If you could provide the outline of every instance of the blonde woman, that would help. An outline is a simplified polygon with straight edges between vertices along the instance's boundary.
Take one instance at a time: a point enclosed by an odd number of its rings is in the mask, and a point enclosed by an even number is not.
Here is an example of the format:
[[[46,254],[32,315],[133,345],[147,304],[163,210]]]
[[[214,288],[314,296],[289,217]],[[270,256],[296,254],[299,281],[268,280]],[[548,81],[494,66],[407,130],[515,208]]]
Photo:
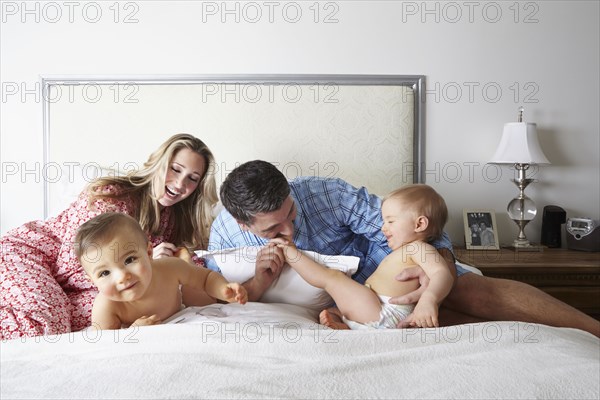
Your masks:
[[[79,226],[97,215],[108,212],[118,212],[130,215],[139,222],[153,247],[153,258],[180,255],[182,249],[189,250],[206,248],[212,217],[212,210],[217,201],[216,186],[213,172],[214,158],[209,148],[199,138],[186,134],[178,134],[171,137],[152,154],[142,168],[122,177],[102,177],[91,183],[69,207],[57,216],[44,221],[30,222],[7,233],[0,241],[0,307],[1,339],[76,331],[89,326],[92,306],[97,290],[89,281],[71,247]],[[202,300],[196,298],[188,304],[196,304]],[[195,263],[203,266],[202,260],[194,259]]]

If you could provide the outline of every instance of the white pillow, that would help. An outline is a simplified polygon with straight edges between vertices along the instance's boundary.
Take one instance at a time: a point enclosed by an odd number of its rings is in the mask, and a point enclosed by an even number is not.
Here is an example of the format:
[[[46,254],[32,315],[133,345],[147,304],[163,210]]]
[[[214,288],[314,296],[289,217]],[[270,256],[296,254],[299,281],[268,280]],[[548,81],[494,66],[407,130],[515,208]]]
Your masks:
[[[467,270],[476,274],[484,276],[483,275],[483,273],[477,268],[473,266],[469,265],[456,261],[455,260],[455,264]]]
[[[293,304],[317,310],[322,310],[332,305],[333,301],[326,291],[315,287],[309,284],[290,267],[286,264],[280,276],[267,290],[259,300],[264,303],[280,303]],[[195,253],[200,257],[204,257],[209,264],[217,265],[220,269],[223,276],[229,281],[242,283],[253,277],[255,273],[255,263],[257,254],[261,247],[244,247],[242,248],[230,249],[215,251],[206,251],[200,250]],[[331,268],[339,270],[350,276],[356,272],[358,268],[359,258],[352,256],[327,256],[309,251],[302,251],[319,263]]]

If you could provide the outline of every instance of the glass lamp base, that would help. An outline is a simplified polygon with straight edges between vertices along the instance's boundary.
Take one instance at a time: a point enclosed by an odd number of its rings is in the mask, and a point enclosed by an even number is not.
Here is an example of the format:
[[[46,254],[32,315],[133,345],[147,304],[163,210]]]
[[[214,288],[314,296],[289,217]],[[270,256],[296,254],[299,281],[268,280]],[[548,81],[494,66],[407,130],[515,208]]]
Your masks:
[[[513,247],[519,248],[522,247],[530,247],[531,245],[531,243],[526,239],[515,239],[513,243]]]

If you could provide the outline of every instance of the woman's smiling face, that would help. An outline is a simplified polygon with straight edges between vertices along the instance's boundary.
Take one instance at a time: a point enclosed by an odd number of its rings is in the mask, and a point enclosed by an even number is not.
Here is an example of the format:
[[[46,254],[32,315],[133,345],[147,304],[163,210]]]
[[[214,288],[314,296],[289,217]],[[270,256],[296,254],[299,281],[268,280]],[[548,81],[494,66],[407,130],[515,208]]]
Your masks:
[[[187,198],[196,190],[206,171],[206,163],[204,157],[193,151],[187,148],[181,148],[174,156],[169,165],[165,179],[164,195],[158,201],[160,205],[166,207],[171,206]]]

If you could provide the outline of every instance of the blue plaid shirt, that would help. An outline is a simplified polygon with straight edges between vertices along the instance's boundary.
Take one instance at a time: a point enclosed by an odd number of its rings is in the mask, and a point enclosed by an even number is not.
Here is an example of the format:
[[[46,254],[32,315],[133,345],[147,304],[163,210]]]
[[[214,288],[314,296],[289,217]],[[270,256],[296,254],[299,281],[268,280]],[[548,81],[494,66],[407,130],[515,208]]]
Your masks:
[[[384,257],[391,252],[387,245],[387,241],[381,230],[383,223],[381,215],[381,198],[371,194],[363,187],[358,189],[340,179],[313,177],[299,177],[289,182],[291,193],[297,208],[297,215],[294,221],[294,242],[299,249],[314,251],[326,255],[347,255],[360,257],[358,272],[352,278],[362,284],[373,273]],[[215,250],[248,246],[264,246],[268,240],[241,229],[235,219],[224,209],[212,224],[208,250]],[[433,247],[453,250],[448,236],[445,232],[441,238],[432,243]],[[208,264],[209,268],[219,270],[216,266]]]

